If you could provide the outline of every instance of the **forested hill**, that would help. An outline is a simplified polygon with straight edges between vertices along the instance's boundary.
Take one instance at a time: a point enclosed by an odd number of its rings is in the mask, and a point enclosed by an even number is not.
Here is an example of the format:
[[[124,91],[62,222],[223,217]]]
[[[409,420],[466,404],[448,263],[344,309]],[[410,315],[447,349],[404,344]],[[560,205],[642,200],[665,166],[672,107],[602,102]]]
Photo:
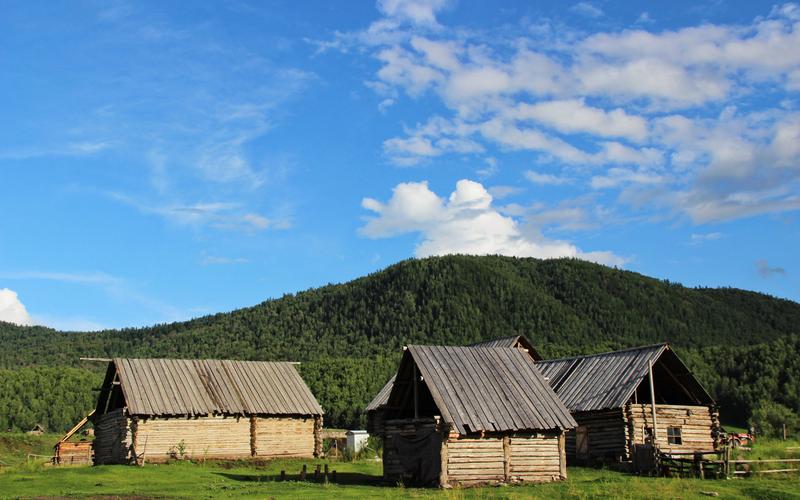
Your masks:
[[[629,272],[571,259],[545,260],[496,257],[449,256],[402,262],[374,274],[341,285],[331,285],[265,302],[252,307],[178,323],[143,328],[86,333],[64,333],[41,327],[19,327],[0,323],[0,368],[12,369],[17,378],[46,370],[35,366],[71,366],[81,373],[92,367],[78,362],[80,356],[203,357],[302,361],[303,374],[327,410],[329,422],[354,425],[363,406],[394,369],[401,346],[411,343],[458,345],[518,333],[526,334],[546,357],[595,352],[669,340],[702,377],[717,398],[742,421],[759,399],[772,397],[768,391],[786,389],[785,384],[800,379],[800,367],[790,373],[758,370],[756,356],[736,357],[745,352],[762,353],[773,349],[798,355],[800,304],[751,292],[732,289],[693,289]],[[754,371],[761,384],[757,391],[739,391],[745,370]],[[20,425],[3,405],[3,382],[0,374],[0,425]],[[780,401],[798,408],[796,393]],[[744,365],[725,367],[734,358]],[[55,397],[44,393],[39,399]]]

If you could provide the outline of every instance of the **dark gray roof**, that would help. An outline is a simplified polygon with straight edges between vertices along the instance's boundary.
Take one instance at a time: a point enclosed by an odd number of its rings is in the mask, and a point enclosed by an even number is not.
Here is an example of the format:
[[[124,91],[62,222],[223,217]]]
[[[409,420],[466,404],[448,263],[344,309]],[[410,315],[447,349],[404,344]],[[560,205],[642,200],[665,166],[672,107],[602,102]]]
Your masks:
[[[481,431],[500,431],[570,429],[577,425],[566,408],[543,378],[530,355],[520,350],[505,348],[409,346],[401,364],[408,362],[415,363],[444,421],[463,434]]]
[[[510,348],[521,347],[528,350],[529,354],[537,361],[542,359],[537,350],[532,345],[525,336],[519,335],[512,336],[494,339],[473,344],[469,347],[501,347]]]
[[[566,406],[572,411],[589,411],[622,407],[632,396],[637,387],[648,374],[650,361],[657,362],[662,355],[668,353],[675,372],[697,397],[705,401],[711,401],[710,397],[670,348],[667,343],[647,346],[606,353],[537,362],[537,366]]]
[[[366,410],[369,411],[377,410],[381,406],[388,402],[389,395],[394,384],[396,377],[395,373],[384,386],[376,395],[371,402],[367,405]]]
[[[213,360],[137,359],[115,358],[112,362],[117,371],[129,413],[133,415],[157,416],[178,415],[208,415],[212,414],[235,415],[268,414],[273,415],[320,415],[324,412],[292,363],[279,362]]]

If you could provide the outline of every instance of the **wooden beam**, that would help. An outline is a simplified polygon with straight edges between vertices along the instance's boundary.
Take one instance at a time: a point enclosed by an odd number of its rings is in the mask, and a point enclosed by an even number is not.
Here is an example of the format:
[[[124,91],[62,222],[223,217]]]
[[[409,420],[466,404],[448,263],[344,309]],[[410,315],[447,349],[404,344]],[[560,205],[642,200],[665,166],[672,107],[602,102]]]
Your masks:
[[[652,432],[653,444],[656,445],[657,443],[657,431],[656,410],[655,393],[654,389],[653,370],[653,363],[651,358],[648,364],[649,370],[648,370],[651,401],[652,417],[653,421],[652,426]]]
[[[104,358],[84,357],[80,357],[79,360],[81,361],[94,362],[98,362],[107,363],[112,361],[112,359],[110,358]]]
[[[414,362],[413,369],[413,374],[414,378],[413,387],[413,395],[414,417],[415,419],[419,418],[418,397],[418,373],[416,364]]]
[[[661,367],[680,388],[697,404],[700,405],[702,404],[700,400],[680,382],[676,375],[667,367],[665,363],[661,363]]]

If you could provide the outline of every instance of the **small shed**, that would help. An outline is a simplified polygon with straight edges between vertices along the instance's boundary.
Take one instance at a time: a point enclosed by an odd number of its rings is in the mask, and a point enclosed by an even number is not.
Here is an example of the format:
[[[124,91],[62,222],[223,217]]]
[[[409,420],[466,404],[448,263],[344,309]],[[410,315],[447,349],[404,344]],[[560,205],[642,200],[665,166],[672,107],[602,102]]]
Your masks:
[[[370,402],[365,409],[367,414],[367,431],[371,434],[381,436],[384,430],[383,426],[384,422],[385,406],[394,383],[396,375],[393,375]],[[543,359],[527,338],[522,335],[514,335],[473,344],[467,347],[513,348],[518,349],[528,354],[536,361]]]
[[[610,461],[633,461],[634,446],[641,444],[655,444],[662,452],[712,451],[718,449],[720,429],[719,415],[714,401],[695,377],[667,343],[618,351],[537,362],[537,366],[577,421],[579,427],[567,434],[567,451],[569,459],[578,463],[595,460]]]
[[[314,457],[322,453],[322,409],[292,363],[219,360],[134,359],[116,358],[109,362],[93,419],[95,430],[94,451],[96,464],[156,462],[178,458]]]
[[[71,441],[71,438],[77,434],[84,426],[88,424],[95,410],[93,410],[64,435],[54,447],[53,465],[91,465],[93,462],[93,442],[85,438],[75,441]]]
[[[30,430],[26,432],[27,434],[32,435],[42,435],[46,433],[46,430],[43,425],[39,424],[36,424],[33,429]]]
[[[357,453],[366,447],[369,439],[369,433],[365,430],[349,430],[346,434],[346,448],[352,453]]]
[[[577,424],[538,371],[531,356],[520,350],[503,348],[409,346],[405,350],[385,406],[383,462],[385,480],[392,482],[402,481],[411,484],[444,486],[453,484],[470,485],[494,482],[542,482],[566,479],[565,432]]]

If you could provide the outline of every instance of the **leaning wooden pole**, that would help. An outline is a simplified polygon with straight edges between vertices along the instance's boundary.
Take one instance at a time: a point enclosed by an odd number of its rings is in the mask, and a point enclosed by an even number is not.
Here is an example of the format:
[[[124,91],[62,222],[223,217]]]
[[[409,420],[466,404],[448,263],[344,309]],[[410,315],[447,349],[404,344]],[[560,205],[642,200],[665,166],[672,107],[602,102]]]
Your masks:
[[[652,358],[649,362],[649,381],[651,401],[652,419],[652,423],[653,435],[652,433],[653,444],[656,445],[657,443],[657,429],[656,410],[655,393],[654,389],[653,368],[653,363]]]

